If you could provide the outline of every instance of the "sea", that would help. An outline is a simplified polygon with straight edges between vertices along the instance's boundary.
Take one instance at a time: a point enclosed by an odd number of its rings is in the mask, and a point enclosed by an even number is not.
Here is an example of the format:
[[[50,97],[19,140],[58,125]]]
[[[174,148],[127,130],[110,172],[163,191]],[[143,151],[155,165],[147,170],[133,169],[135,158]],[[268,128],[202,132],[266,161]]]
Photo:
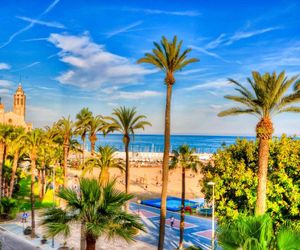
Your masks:
[[[245,136],[222,136],[200,135],[171,135],[171,150],[176,149],[183,144],[187,144],[191,147],[195,148],[197,153],[214,153],[223,146],[228,145],[234,144],[238,138],[244,138],[248,140],[255,140],[255,137]],[[164,146],[164,136],[156,134],[137,134],[133,137],[131,137],[131,143],[130,141],[129,151],[134,152],[163,152]],[[96,146],[102,145],[100,146],[109,145],[115,147],[119,151],[124,151],[124,145],[122,141],[122,134],[109,134],[105,136],[99,133]],[[89,151],[90,147],[87,139],[87,148]]]

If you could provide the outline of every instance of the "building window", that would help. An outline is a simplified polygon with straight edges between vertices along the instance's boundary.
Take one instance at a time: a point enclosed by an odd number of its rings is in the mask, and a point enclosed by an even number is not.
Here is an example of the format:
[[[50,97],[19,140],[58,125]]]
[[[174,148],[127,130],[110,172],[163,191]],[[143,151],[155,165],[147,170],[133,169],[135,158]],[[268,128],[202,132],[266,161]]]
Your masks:
[[[9,119],[8,122],[10,124],[12,124],[12,119]]]
[[[19,105],[19,98],[17,98],[17,105]]]
[[[21,105],[23,105],[23,99],[21,99]]]

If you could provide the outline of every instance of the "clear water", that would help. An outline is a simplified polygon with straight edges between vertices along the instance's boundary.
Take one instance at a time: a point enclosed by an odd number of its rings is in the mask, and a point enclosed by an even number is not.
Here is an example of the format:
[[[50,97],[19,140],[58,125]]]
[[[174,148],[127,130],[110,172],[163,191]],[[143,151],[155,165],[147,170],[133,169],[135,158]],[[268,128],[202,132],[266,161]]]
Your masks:
[[[229,145],[234,144],[237,138],[245,138],[249,140],[255,140],[255,137],[219,136],[194,135],[171,135],[171,150],[177,148],[183,144],[189,144],[191,147],[196,148],[197,153],[202,153],[204,152],[209,153],[213,153],[215,152],[224,145]],[[164,144],[164,135],[136,135],[132,139],[130,143],[130,151],[139,152],[163,152]],[[120,151],[124,151],[124,146],[122,142],[122,135],[118,134],[109,134],[105,137],[102,135],[98,135],[97,145],[108,145],[113,146]],[[89,143],[87,143],[88,150],[90,147]]]

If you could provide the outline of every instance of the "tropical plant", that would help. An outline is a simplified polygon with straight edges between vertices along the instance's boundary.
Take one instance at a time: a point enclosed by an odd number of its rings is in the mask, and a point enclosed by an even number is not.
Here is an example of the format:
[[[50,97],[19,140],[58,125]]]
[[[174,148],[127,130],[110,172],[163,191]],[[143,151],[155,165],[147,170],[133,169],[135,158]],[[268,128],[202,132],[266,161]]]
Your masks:
[[[207,184],[211,180],[215,182],[216,217],[218,218],[218,224],[226,223],[231,220],[236,220],[241,213],[251,215],[255,212],[256,192],[258,181],[257,173],[258,151],[258,141],[242,140],[237,140],[235,144],[227,146],[219,150],[212,156],[212,161],[202,166],[201,171],[203,178],[201,179],[202,193],[206,193],[206,199],[210,200],[212,196],[211,189]],[[267,212],[273,218],[274,226],[276,230],[287,222],[297,225],[300,230],[300,216],[299,212],[300,204],[300,140],[283,135],[279,138],[273,138],[270,145],[270,155],[268,169],[269,169],[268,188]]]
[[[18,205],[17,200],[11,198],[5,197],[3,197],[0,203],[0,211],[1,216],[5,218],[6,219],[14,219],[16,216],[18,209]]]
[[[164,246],[165,227],[166,211],[166,203],[168,183],[169,158],[170,148],[170,133],[171,119],[170,115],[171,111],[171,104],[172,88],[175,83],[174,73],[181,70],[186,66],[199,60],[195,58],[187,58],[188,54],[190,53],[191,49],[187,49],[183,51],[181,49],[183,41],[178,42],[176,36],[174,36],[173,41],[169,41],[163,36],[160,44],[154,42],[154,48],[151,53],[146,53],[144,57],[138,60],[138,63],[145,63],[150,64],[156,67],[165,73],[165,79],[164,81],[167,87],[166,96],[165,120],[164,139],[164,148],[162,172],[162,181],[161,206],[160,225],[160,229],[158,245],[158,249],[162,250]]]
[[[291,85],[293,85],[298,78],[298,75],[288,79],[284,71],[277,75],[275,71],[273,74],[267,73],[262,75],[259,73],[254,71],[252,74],[252,78],[246,78],[251,87],[249,89],[235,80],[229,79],[230,82],[236,86],[236,90],[241,95],[228,95],[224,98],[237,102],[243,106],[228,109],[219,113],[218,116],[223,116],[245,114],[251,114],[258,117],[259,121],[256,127],[256,135],[259,141],[258,162],[258,182],[257,191],[256,214],[262,214],[266,212],[267,186],[268,160],[269,158],[269,142],[272,137],[274,129],[273,130],[272,116],[280,113],[289,112],[300,112],[300,107],[292,106],[294,104],[300,101],[300,89],[290,94],[285,95]]]
[[[97,133],[101,131],[103,132],[104,130],[105,124],[106,124],[101,116],[91,116],[89,120],[88,119],[87,129],[88,127],[89,138],[91,145],[91,154],[93,157],[94,153],[95,146],[97,139]]]
[[[181,209],[180,230],[179,249],[183,249],[184,231],[184,227],[185,207],[185,196],[186,180],[185,175],[186,177],[186,170],[190,169],[191,171],[196,172],[198,171],[198,167],[200,163],[198,156],[194,154],[196,152],[195,148],[190,148],[188,144],[183,144],[176,150],[172,150],[173,156],[172,154],[170,165],[170,169],[174,169],[178,167],[180,167],[182,172],[182,176]]]
[[[219,226],[217,235],[218,239],[218,244],[225,250],[239,250],[237,249],[248,250],[254,249],[261,250],[268,250],[272,240],[273,234],[272,221],[270,217],[266,215],[254,216],[250,216],[246,217],[241,215],[237,220],[223,224]]]
[[[123,141],[125,148],[125,154],[126,158],[125,171],[126,176],[125,179],[125,187],[126,193],[129,193],[130,174],[129,159],[129,145],[131,140],[130,136],[135,134],[135,130],[144,129],[147,125],[151,126],[151,123],[145,120],[147,116],[141,115],[137,115],[136,108],[119,107],[114,109],[111,117],[105,117],[111,122],[105,127],[110,131],[116,131],[120,132],[123,136]]]
[[[12,132],[13,134],[14,129],[12,126],[3,124],[0,124],[0,145],[1,149],[0,164],[0,201],[3,194],[3,190],[2,187],[3,187],[2,183],[3,177],[2,178],[3,170],[4,166],[7,155],[7,146],[9,142]]]
[[[88,123],[92,116],[92,112],[87,108],[82,108],[78,114],[76,116],[76,120],[75,124],[76,128],[76,133],[80,135],[81,136],[82,144],[82,161],[84,164],[85,160],[85,148],[86,136],[88,132]]]
[[[132,241],[134,236],[138,233],[139,230],[144,230],[144,226],[140,223],[139,216],[123,211],[122,208],[127,201],[133,198],[133,196],[116,190],[115,187],[115,181],[108,182],[105,186],[101,186],[95,179],[80,179],[80,192],[79,196],[73,189],[63,187],[58,193],[58,197],[64,200],[67,205],[65,208],[51,208],[44,213],[43,222],[42,222],[46,227],[49,236],[54,236],[58,234],[63,234],[66,238],[70,233],[70,224],[77,222],[83,222],[86,238],[86,250],[95,250],[98,237],[105,235],[110,239],[117,237],[121,237],[127,241]]]
[[[64,179],[64,186],[67,186],[67,165],[69,153],[70,145],[70,141],[75,133],[75,126],[74,122],[70,119],[70,116],[67,117],[69,118],[63,117],[62,117],[55,125],[56,130],[59,135],[63,137],[63,152],[64,150],[63,159]]]
[[[117,150],[113,147],[107,145],[105,146],[99,146],[98,148],[98,152],[96,153],[96,157],[92,157],[88,159],[87,159],[84,170],[83,169],[82,175],[84,176],[87,171],[92,172],[95,167],[100,169],[99,178],[99,182],[101,185],[105,185],[109,180],[109,169],[112,168],[117,168],[123,171],[124,169],[124,165],[122,161],[114,156],[114,155]]]
[[[272,219],[269,215],[265,214],[264,215],[254,216],[250,216],[240,215],[236,220],[225,223],[219,226],[217,234],[218,236],[218,244],[225,250],[267,250],[271,249],[276,250],[300,250],[300,231],[295,230],[291,227],[282,227],[278,232],[274,232]]]
[[[19,136],[17,139],[13,140],[10,144],[9,151],[13,156],[13,160],[12,171],[10,181],[9,193],[8,197],[12,197],[15,182],[15,178],[18,165],[20,157],[25,154],[26,150],[26,149],[24,146],[24,141],[19,139],[20,138],[23,136],[24,130]]]
[[[24,142],[28,151],[29,157],[30,155],[31,167],[31,193],[30,197],[31,203],[31,229],[32,227],[31,237],[35,237],[35,207],[34,190],[35,176],[36,166],[37,156],[39,148],[43,143],[44,139],[44,134],[43,130],[39,129],[35,129],[25,134],[19,139],[24,139]]]

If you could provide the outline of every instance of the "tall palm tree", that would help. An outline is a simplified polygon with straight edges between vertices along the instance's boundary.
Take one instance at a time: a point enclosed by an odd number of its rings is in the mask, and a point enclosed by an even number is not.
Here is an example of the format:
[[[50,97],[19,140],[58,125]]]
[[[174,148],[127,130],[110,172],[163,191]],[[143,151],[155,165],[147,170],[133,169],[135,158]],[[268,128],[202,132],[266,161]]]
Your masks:
[[[83,143],[82,150],[82,161],[84,164],[85,160],[85,148],[86,136],[88,132],[88,123],[92,116],[92,112],[87,108],[82,108],[80,112],[76,115],[76,123],[75,121],[76,129],[76,133],[78,133],[81,137],[81,139]]]
[[[97,133],[101,131],[103,131],[104,127],[105,127],[105,123],[102,117],[100,116],[91,116],[89,120],[88,119],[88,124],[87,126],[89,135],[89,139],[91,144],[91,154],[92,156],[94,155],[96,140],[97,142]]]
[[[5,162],[7,155],[7,147],[11,138],[11,134],[14,132],[14,128],[11,126],[3,124],[0,124],[0,138],[1,154],[2,154],[0,157],[0,201],[3,194],[3,190],[2,186],[3,186],[2,182],[3,176],[2,178],[3,173],[3,169],[5,164]]]
[[[171,104],[172,88],[175,83],[175,78],[174,76],[175,72],[182,70],[186,66],[199,60],[195,58],[187,58],[188,54],[190,53],[191,49],[187,49],[183,51],[181,49],[183,41],[178,42],[176,36],[174,36],[173,41],[169,41],[163,36],[160,44],[154,42],[154,48],[151,53],[146,53],[144,57],[138,60],[138,63],[145,63],[150,64],[156,67],[165,73],[165,79],[164,81],[167,87],[166,96],[165,120],[164,137],[164,149],[162,170],[162,181],[161,204],[160,225],[160,229],[158,247],[159,250],[162,250],[164,246],[165,226],[166,212],[166,205],[168,182],[169,161],[170,145],[170,133],[171,119],[170,115],[171,111]]]
[[[129,153],[130,135],[135,135],[135,130],[142,129],[144,130],[145,126],[147,125],[151,126],[151,123],[145,120],[147,116],[141,115],[137,115],[136,108],[119,107],[114,109],[111,117],[106,117],[111,123],[107,125],[108,131],[117,131],[123,134],[123,141],[125,148],[126,161],[125,166],[126,177],[125,178],[125,189],[126,193],[129,193],[130,174],[129,159]]]
[[[259,141],[258,158],[258,185],[257,190],[256,213],[258,215],[265,213],[266,209],[266,202],[268,162],[269,152],[269,142],[272,137],[274,129],[273,128],[272,117],[277,114],[285,112],[300,112],[300,107],[291,106],[300,100],[300,89],[290,94],[285,95],[291,85],[297,81],[298,75],[288,79],[284,71],[277,75],[275,71],[273,74],[267,73],[262,75],[259,73],[254,71],[252,74],[252,79],[247,77],[247,80],[250,85],[250,89],[249,89],[240,83],[232,79],[229,79],[230,83],[234,84],[240,95],[229,95],[224,98],[237,102],[243,106],[239,107],[235,107],[221,112],[217,115],[223,117],[223,116],[245,114],[251,114],[258,117],[259,121],[256,127],[256,135]]]
[[[144,231],[144,227],[140,221],[138,216],[126,212],[122,210],[122,207],[126,201],[130,200],[134,196],[115,190],[115,181],[109,182],[104,186],[100,186],[96,180],[90,179],[80,179],[80,194],[78,195],[74,190],[63,187],[58,193],[58,197],[66,201],[67,206],[64,208],[51,208],[44,213],[43,224],[45,225],[49,235],[54,236],[61,233],[66,237],[70,234],[70,224],[77,222],[84,222],[86,239],[86,250],[96,250],[96,241],[100,236],[105,235],[110,239],[117,237],[120,237],[129,242],[133,240],[134,235],[136,235],[140,229]]]
[[[180,228],[180,232],[179,249],[183,249],[184,231],[184,227],[185,207],[185,194],[186,182],[185,184],[186,179],[185,178],[187,168],[191,170],[196,173],[199,165],[199,160],[196,154],[194,153],[196,152],[195,148],[190,148],[188,144],[184,144],[178,148],[177,150],[172,150],[173,154],[171,158],[170,167],[170,169],[173,169],[177,167],[180,167],[182,171],[182,184],[181,205],[181,213]]]
[[[70,142],[75,132],[75,124],[70,118],[70,116],[67,117],[69,118],[63,117],[55,124],[55,128],[56,127],[58,133],[63,137],[63,148],[64,154],[63,159],[64,179],[64,186],[67,186],[68,182],[67,181],[67,163],[69,154]]]
[[[109,180],[109,169],[112,168],[119,168],[120,170],[124,170],[124,165],[122,161],[114,156],[116,149],[113,147],[107,145],[105,146],[99,146],[98,148],[98,152],[96,153],[96,157],[92,157],[88,159],[87,159],[85,168],[84,169],[82,173],[84,176],[87,171],[92,172],[95,167],[100,168],[99,181],[100,185],[105,185]]]
[[[15,178],[18,164],[20,157],[25,154],[26,150],[26,149],[24,146],[24,140],[21,139],[24,134],[24,129],[19,136],[19,137],[12,141],[11,141],[9,149],[9,152],[13,155],[13,159],[12,170],[10,181],[9,195],[10,199],[12,196],[15,182]]]
[[[44,138],[43,134],[44,134],[43,130],[39,129],[35,129],[20,137],[23,139],[28,151],[29,157],[30,155],[31,167],[31,224],[32,230],[31,237],[35,237],[35,213],[34,211],[35,207],[34,192],[35,174],[37,157],[38,151],[40,146],[43,144]]]

